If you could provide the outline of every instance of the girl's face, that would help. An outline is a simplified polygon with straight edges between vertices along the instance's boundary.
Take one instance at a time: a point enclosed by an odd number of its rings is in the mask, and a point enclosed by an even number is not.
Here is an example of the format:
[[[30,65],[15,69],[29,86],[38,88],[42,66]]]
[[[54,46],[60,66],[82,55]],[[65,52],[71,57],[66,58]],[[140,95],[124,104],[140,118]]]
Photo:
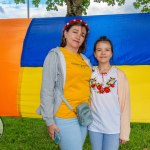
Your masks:
[[[112,56],[112,52],[110,43],[106,41],[102,42],[104,41],[101,41],[97,43],[96,48],[94,54],[94,55],[100,64],[101,63],[109,63]]]
[[[66,31],[65,29],[64,35],[66,39],[66,46],[70,48],[76,49],[80,49],[79,48],[83,43],[85,39],[86,33],[87,35],[86,28],[81,26],[75,25],[73,26],[68,30],[70,31]]]

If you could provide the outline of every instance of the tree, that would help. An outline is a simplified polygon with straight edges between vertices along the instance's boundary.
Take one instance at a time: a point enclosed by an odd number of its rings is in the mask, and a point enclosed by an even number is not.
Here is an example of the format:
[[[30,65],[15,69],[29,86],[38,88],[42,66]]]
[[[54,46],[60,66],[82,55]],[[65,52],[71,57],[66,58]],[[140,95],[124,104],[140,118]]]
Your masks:
[[[135,0],[137,1],[133,3],[135,8],[138,9],[141,7],[142,7],[141,12],[150,12],[150,0]]]
[[[67,5],[67,12],[66,16],[81,16],[82,14],[86,15],[86,11],[88,8],[90,4],[90,0],[47,0],[46,2],[47,8],[46,6],[47,11],[53,10],[58,11],[58,6],[62,6]],[[150,3],[150,0],[136,0],[133,4],[136,9],[138,9],[143,6],[143,7],[141,11],[144,12],[150,12],[150,6],[149,8]],[[118,4],[120,6],[125,4],[125,0],[94,0],[94,2],[99,3],[103,2],[108,4],[110,7],[110,5],[115,6],[113,5]],[[32,0],[32,4],[36,7],[38,7],[41,0]],[[25,3],[25,0],[14,0],[16,4],[21,3]]]

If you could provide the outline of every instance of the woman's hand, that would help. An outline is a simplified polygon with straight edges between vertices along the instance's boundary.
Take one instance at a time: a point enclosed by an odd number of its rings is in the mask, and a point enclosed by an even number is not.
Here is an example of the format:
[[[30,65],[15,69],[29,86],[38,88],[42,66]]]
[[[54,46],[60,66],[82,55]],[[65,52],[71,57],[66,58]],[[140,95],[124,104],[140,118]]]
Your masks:
[[[127,141],[120,139],[120,144],[126,144],[127,142]]]
[[[48,129],[48,133],[50,137],[54,140],[54,132],[59,132],[59,130],[57,126],[55,125],[57,124],[53,124],[53,125],[47,127]]]

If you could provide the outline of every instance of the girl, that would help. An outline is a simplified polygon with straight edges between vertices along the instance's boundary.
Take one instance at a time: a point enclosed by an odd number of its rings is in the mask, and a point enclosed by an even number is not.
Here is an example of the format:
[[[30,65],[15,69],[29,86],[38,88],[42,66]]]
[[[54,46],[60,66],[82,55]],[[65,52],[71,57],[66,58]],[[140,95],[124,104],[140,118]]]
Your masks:
[[[91,93],[91,101],[92,113],[94,121],[93,122],[88,128],[90,132],[90,138],[92,146],[92,150],[118,150],[119,144],[119,140],[121,144],[125,144],[129,139],[130,127],[130,108],[129,91],[129,87],[127,79],[124,73],[120,70],[110,65],[110,59],[112,58],[113,54],[113,49],[112,42],[105,36],[101,36],[96,42],[94,46],[94,55],[95,57],[98,61],[98,66],[94,71],[92,74],[90,81]]]

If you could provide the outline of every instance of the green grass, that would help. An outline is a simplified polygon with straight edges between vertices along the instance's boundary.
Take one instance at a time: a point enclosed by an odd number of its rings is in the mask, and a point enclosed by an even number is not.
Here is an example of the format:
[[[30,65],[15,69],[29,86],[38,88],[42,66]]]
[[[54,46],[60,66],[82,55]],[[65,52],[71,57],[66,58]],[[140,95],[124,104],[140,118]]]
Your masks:
[[[4,132],[2,137],[0,140],[0,150],[59,150],[58,146],[54,144],[54,143],[49,137],[47,133],[47,129],[43,120],[42,119],[20,118],[2,117],[4,124]],[[150,150],[150,124],[138,123],[132,123],[131,126],[131,131],[130,142],[128,142],[128,144],[120,146],[120,150]],[[89,140],[89,136],[87,136],[86,141],[84,145],[84,149],[82,150],[91,150],[90,142]]]

